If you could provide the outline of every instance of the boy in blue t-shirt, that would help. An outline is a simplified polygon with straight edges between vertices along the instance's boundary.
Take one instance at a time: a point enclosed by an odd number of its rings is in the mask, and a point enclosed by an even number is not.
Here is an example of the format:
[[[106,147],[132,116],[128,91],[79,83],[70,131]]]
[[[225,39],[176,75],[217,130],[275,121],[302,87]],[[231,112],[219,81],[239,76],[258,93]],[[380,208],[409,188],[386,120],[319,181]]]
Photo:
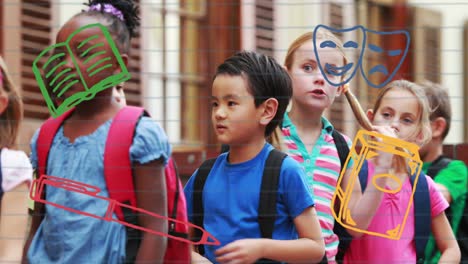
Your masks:
[[[194,263],[208,260],[214,263],[252,263],[260,259],[266,259],[282,262],[297,262],[308,263],[319,262],[324,254],[324,244],[312,197],[300,165],[290,157],[286,157],[281,166],[276,199],[276,217],[271,240],[262,237],[258,219],[259,196],[265,162],[273,147],[265,140],[281,122],[289,101],[292,95],[292,82],[287,72],[274,59],[258,53],[243,51],[231,57],[218,67],[212,86],[212,120],[215,132],[220,143],[229,145],[229,152],[221,154],[216,160],[207,178],[203,188],[203,208],[204,214],[203,227],[221,242],[219,246],[204,246],[204,256],[193,251],[192,258]],[[185,187],[189,219],[193,223],[193,191],[198,169],[192,176]]]

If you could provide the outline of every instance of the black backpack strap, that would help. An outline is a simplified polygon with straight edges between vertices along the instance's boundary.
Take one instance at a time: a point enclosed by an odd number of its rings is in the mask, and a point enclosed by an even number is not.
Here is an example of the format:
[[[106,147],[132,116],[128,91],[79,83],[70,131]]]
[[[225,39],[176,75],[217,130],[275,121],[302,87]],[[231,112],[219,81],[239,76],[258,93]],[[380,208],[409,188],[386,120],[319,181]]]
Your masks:
[[[362,192],[364,192],[367,186],[368,178],[368,165],[367,160],[364,160],[363,165],[359,173],[359,178],[361,186]]]
[[[262,179],[261,189],[260,196],[258,212],[258,220],[260,227],[261,233],[263,238],[272,238],[273,231],[277,213],[276,209],[278,186],[282,163],[287,154],[284,153],[273,148],[270,152],[265,164]]]
[[[347,158],[349,154],[350,150],[345,139],[340,133],[335,130],[333,130],[332,135],[336,145],[340,161],[341,167],[341,172],[346,169],[344,167]],[[362,190],[362,192],[364,192],[367,185],[368,177],[368,167],[367,160],[364,160],[363,165],[359,173],[359,177]]]
[[[223,153],[228,152],[230,148],[229,145],[225,144],[222,144],[221,148],[220,153]]]
[[[178,171],[177,165],[174,159],[170,158],[170,162],[172,162],[172,165],[176,179],[175,178],[176,186],[176,187],[174,195],[172,212],[170,212],[170,218],[175,219],[177,219],[177,215],[179,199],[180,195],[180,186],[181,182]],[[183,238],[187,238],[190,236],[186,233],[182,232],[177,232],[176,229],[176,222],[172,221],[169,221],[168,234],[179,237]]]
[[[452,160],[452,159],[449,158],[443,155],[440,155],[437,159],[433,161],[431,165],[428,169],[427,171],[427,175],[434,179],[434,178],[439,172],[441,170],[447,167]]]
[[[415,245],[417,256],[417,263],[424,263],[425,251],[426,246],[431,232],[431,208],[429,188],[425,175],[422,171],[419,176],[413,198],[414,217],[415,229]],[[414,175],[410,177],[411,185],[413,188],[414,184],[414,180],[415,176]]]
[[[341,170],[342,172],[343,171],[346,160],[350,150],[349,149],[348,145],[344,137],[338,132],[339,131],[333,130],[332,135],[333,138],[336,146],[340,161],[341,166]],[[340,171],[340,176],[341,174],[341,172]]]
[[[276,204],[277,192],[282,163],[287,154],[286,154],[273,148],[270,152],[265,164],[262,178],[262,182],[259,201],[258,220],[261,232],[263,238],[272,238],[276,216]],[[195,177],[193,195],[193,205],[192,212],[193,224],[203,227],[203,187],[212,168],[216,159],[211,159],[205,161],[200,167]],[[198,241],[202,235],[197,228],[194,235],[194,241]],[[255,263],[280,263],[278,262],[265,259],[261,259]],[[204,256],[204,249],[203,245],[198,245],[198,253]]]
[[[452,159],[449,158],[443,155],[440,155],[432,162],[427,171],[427,175],[433,179],[438,175],[441,170],[447,167],[452,160]],[[448,220],[451,225],[452,219],[452,212],[451,207],[450,207],[445,210],[445,212]],[[416,206],[416,202],[415,200],[415,204]],[[429,217],[427,218],[430,218],[430,214]],[[434,250],[433,255],[435,252]],[[423,242],[426,243],[428,242]]]
[[[258,220],[262,237],[263,238],[272,238],[277,213],[276,209],[279,180],[283,160],[288,155],[278,150],[274,149],[270,151],[270,152],[265,164],[263,174],[259,201],[258,216]],[[276,261],[265,259],[261,259],[254,263],[256,264],[265,263],[281,263]]]
[[[352,237],[347,231],[339,222],[335,222],[333,232],[338,236],[340,240],[338,248],[338,252],[336,258],[337,263],[342,263],[346,251],[349,247],[352,241]],[[341,165],[340,178],[342,173],[346,168],[344,168],[347,158],[349,154],[350,150],[346,141],[344,137],[337,131],[333,129],[332,135],[333,139],[334,139]],[[367,185],[368,175],[368,164],[366,159],[362,166],[358,176],[360,181],[362,192],[364,192]],[[325,255],[321,263],[328,263]]]
[[[333,231],[340,239],[338,248],[338,252],[335,258],[339,264],[344,257],[344,254],[347,249],[351,243],[352,237],[346,230],[342,225],[335,221]],[[347,157],[349,153],[349,148],[345,139],[335,128],[332,132],[332,137],[333,137],[340,161],[341,168],[340,172],[339,177],[341,177]],[[322,263],[328,263],[326,253],[321,262]],[[332,208],[335,206],[331,204]]]
[[[210,172],[216,160],[217,159],[208,159],[210,160],[205,160],[198,170],[197,174],[195,176],[194,183],[192,207],[192,218],[195,225],[203,228],[204,219],[203,196],[203,191],[205,183]],[[194,229],[194,234],[193,241],[199,241],[202,237],[202,233],[200,229]],[[204,245],[198,245],[198,254],[204,255]]]

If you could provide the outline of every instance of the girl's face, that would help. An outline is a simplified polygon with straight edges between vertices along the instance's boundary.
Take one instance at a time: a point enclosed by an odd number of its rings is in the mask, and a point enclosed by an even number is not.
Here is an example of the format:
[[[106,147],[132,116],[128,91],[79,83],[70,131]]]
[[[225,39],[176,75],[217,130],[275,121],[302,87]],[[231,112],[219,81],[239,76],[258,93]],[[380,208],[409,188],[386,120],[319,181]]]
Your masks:
[[[322,111],[333,103],[335,97],[341,93],[341,87],[332,86],[327,82],[319,69],[314,51],[314,46],[312,40],[299,47],[294,54],[294,57],[291,69],[288,69],[293,82],[293,105],[296,104],[309,109]],[[326,69],[325,64],[327,63],[334,66],[343,67],[343,56],[338,49],[320,48],[321,41],[317,40],[317,51],[320,55],[323,70]],[[338,83],[340,77],[327,73],[330,81]]]
[[[54,78],[58,78],[53,82],[57,85],[62,83],[58,89],[63,89],[63,97],[67,98],[72,95],[85,90],[84,86],[80,81],[79,74],[76,68],[78,68],[84,81],[89,88],[117,72],[119,66],[113,55],[111,48],[108,41],[102,33],[101,29],[96,27],[89,28],[79,31],[77,34],[76,31],[82,27],[93,24],[100,23],[99,18],[83,15],[70,19],[59,31],[56,38],[56,43],[65,43],[68,41],[69,51],[65,45],[56,47],[52,55],[65,54],[55,61],[53,66],[59,65],[58,69],[50,76],[48,80],[50,84]],[[66,74],[61,75],[59,74],[66,71]],[[70,55],[70,51],[73,55],[73,59]],[[49,89],[54,89],[53,85]],[[71,39],[68,38],[75,34]],[[49,65],[48,69],[53,67]],[[67,86],[72,83],[74,85]]]
[[[414,94],[407,90],[406,90],[395,87],[385,93],[378,108],[375,113],[369,112],[369,117],[374,125],[390,126],[394,129],[399,138],[411,142],[416,142],[417,137],[420,133],[420,119],[421,115],[418,101]]]

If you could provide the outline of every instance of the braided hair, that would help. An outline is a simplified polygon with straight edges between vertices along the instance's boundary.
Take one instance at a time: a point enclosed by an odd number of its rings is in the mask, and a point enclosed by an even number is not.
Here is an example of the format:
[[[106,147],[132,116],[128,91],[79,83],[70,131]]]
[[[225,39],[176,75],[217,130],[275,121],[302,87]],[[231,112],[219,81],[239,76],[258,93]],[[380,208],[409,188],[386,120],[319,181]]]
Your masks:
[[[88,3],[83,4],[90,7],[97,5],[112,5],[116,9],[121,12],[123,16],[123,21],[118,16],[104,11],[104,7],[99,10],[84,10],[75,16],[87,15],[88,16],[97,17],[104,20],[103,25],[107,26],[109,31],[113,36],[121,52],[128,53],[130,48],[130,39],[137,36],[137,30],[140,24],[139,12],[139,8],[133,0],[88,0]]]

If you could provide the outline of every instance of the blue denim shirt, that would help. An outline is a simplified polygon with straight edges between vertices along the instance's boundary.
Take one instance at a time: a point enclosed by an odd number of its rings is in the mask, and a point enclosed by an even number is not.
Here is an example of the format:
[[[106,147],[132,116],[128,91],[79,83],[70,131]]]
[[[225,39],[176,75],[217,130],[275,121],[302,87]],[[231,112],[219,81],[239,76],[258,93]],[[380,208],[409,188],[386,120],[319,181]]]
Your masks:
[[[125,227],[119,223],[106,221],[75,213],[47,204],[45,216],[33,239],[27,255],[30,263],[122,263],[125,259],[126,235]],[[61,177],[95,186],[101,189],[99,196],[109,197],[104,176],[104,152],[106,140],[112,120],[108,120],[90,135],[78,137],[73,144],[64,135],[62,126],[58,131],[53,141],[49,154],[47,168],[47,175]],[[131,161],[143,164],[161,158],[165,160],[170,156],[171,149],[166,134],[160,126],[149,118],[143,117],[138,124],[130,151]],[[99,216],[104,216],[108,207],[108,202],[99,198],[48,186],[46,194],[46,200],[61,205]],[[33,167],[37,167],[36,143],[39,129],[33,137],[31,144],[31,160]]]

